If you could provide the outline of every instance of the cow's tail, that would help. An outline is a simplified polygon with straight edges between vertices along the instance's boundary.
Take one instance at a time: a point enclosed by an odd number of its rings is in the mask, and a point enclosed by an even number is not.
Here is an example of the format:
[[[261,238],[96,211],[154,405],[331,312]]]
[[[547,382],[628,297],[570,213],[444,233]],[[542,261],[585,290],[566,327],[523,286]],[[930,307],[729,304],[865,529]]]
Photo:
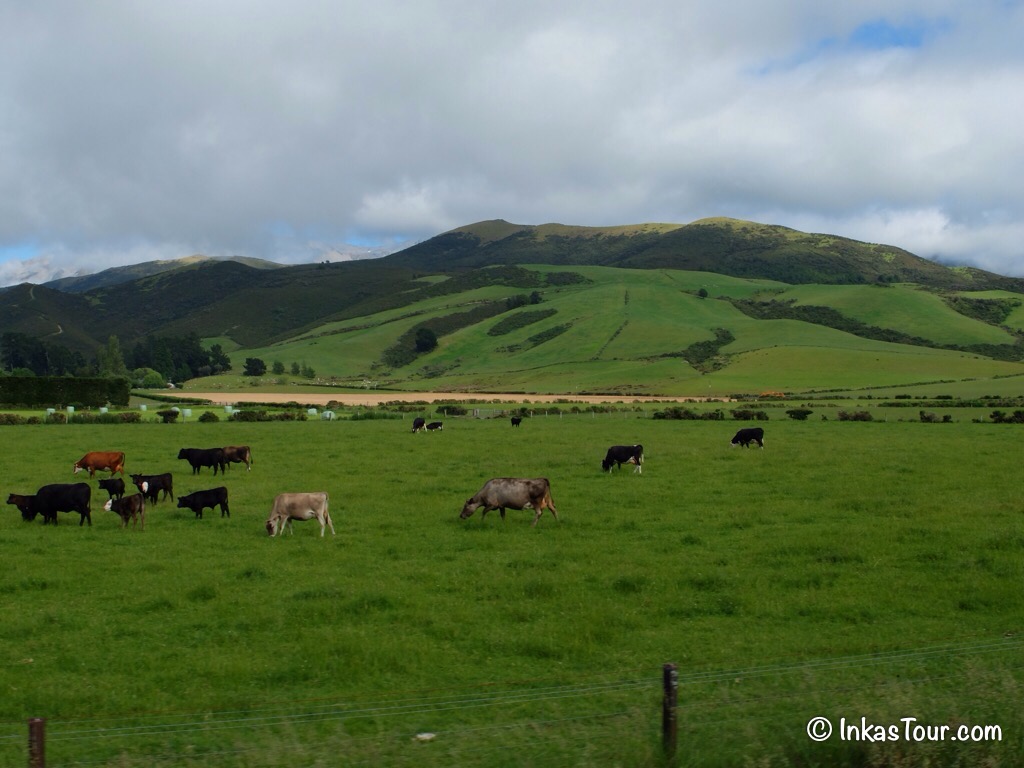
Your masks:
[[[325,490],[324,494],[325,498],[324,505],[324,516],[326,525],[331,529],[332,536],[336,535],[335,529],[329,513],[329,495]],[[321,531],[321,535],[323,535],[323,531]]]
[[[544,499],[544,503],[538,511],[538,518],[541,511],[546,505],[556,520],[558,519],[557,513],[551,493],[550,486],[548,482],[545,492]]]

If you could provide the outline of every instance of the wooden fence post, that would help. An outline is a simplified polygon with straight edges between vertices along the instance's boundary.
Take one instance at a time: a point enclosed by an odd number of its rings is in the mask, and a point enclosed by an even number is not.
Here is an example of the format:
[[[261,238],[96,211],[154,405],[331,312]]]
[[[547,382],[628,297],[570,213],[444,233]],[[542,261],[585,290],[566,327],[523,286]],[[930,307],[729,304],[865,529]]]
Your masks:
[[[671,762],[676,755],[677,743],[677,704],[678,676],[677,665],[667,662],[663,667],[663,698],[662,721],[662,736],[663,750],[667,761]]]
[[[31,718],[28,722],[29,729],[28,744],[28,764],[29,768],[45,768],[45,718]]]

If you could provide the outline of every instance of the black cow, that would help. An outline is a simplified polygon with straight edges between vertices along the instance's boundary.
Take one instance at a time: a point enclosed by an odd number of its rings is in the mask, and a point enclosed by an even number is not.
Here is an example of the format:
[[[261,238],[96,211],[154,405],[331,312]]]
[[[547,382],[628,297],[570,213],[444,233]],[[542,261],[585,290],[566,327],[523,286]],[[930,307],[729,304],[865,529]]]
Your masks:
[[[116,512],[121,519],[121,528],[127,527],[128,521],[131,520],[134,528],[141,522],[142,531],[144,527],[145,499],[143,493],[136,493],[129,496],[117,499],[111,498],[104,506],[104,510]]]
[[[426,425],[426,429],[429,431],[441,431],[443,428],[443,422],[432,422]]]
[[[27,495],[10,493],[6,503],[10,505],[15,505],[19,510],[24,521],[33,521],[38,512],[33,511],[32,507],[35,497],[34,495]],[[44,524],[50,521],[48,518],[44,518]],[[56,516],[54,513],[54,523]]]
[[[731,445],[734,447],[738,445],[745,447],[749,447],[750,443],[755,442],[763,449],[763,442],[764,432],[763,428],[757,427],[752,428],[744,428],[739,430],[731,440]]]
[[[172,500],[174,499],[173,488],[173,480],[171,472],[157,475],[151,475],[133,474],[130,476],[133,483],[140,492],[148,499],[154,503],[158,502],[158,493],[163,490],[163,498],[165,501],[169,495]]]
[[[412,428],[412,432],[415,433],[424,429],[426,424],[425,419],[421,417],[416,417],[413,421]]]
[[[216,475],[219,467],[221,472],[225,471],[226,463],[223,447],[205,449],[191,448],[183,448],[179,451],[178,458],[187,460],[190,464],[194,474],[199,474],[201,467],[213,467],[214,476]]]
[[[519,417],[513,416],[515,417],[511,417],[511,426],[514,427],[519,427],[523,418]]]
[[[119,478],[109,478],[107,479],[99,479],[98,484],[99,488],[107,491],[111,499],[119,499],[124,496],[125,486],[123,479]]]
[[[532,526],[536,525],[545,508],[549,509],[557,521],[557,514],[550,491],[550,485],[547,478],[492,478],[479,491],[466,502],[460,515],[461,520],[470,517],[477,508],[484,507],[480,517],[484,518],[487,512],[496,508],[504,521],[506,507],[514,509],[534,509],[535,515]]]
[[[621,468],[621,464],[635,464],[634,473],[642,473],[643,455],[643,446],[638,444],[629,446],[623,445],[617,445],[609,448],[602,462],[602,469],[610,473],[614,467]]]
[[[178,498],[177,508],[189,508],[195,513],[196,518],[201,519],[205,508],[212,509],[219,505],[221,509],[221,517],[230,517],[228,502],[228,489],[222,486],[216,488],[194,492]]]
[[[24,520],[31,521],[38,515],[43,515],[44,524],[52,523],[57,524],[57,512],[78,512],[80,516],[80,527],[87,521],[91,527],[91,512],[90,508],[91,488],[87,483],[74,483],[72,484],[52,484],[41,487],[35,495],[27,496],[11,494],[8,500],[8,504],[16,504],[21,512]]]

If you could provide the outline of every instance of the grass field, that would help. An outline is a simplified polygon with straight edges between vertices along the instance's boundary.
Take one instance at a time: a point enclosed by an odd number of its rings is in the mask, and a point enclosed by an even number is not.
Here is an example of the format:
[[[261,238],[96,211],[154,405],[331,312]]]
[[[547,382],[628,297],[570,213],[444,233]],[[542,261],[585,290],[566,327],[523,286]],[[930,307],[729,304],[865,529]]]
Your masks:
[[[863,285],[788,285],[768,280],[750,280],[703,272],[530,265],[531,270],[542,273],[577,272],[585,281],[543,288],[541,303],[503,313],[502,320],[542,308],[551,315],[498,337],[488,333],[500,320],[495,316],[441,336],[437,348],[394,370],[380,363],[382,353],[405,332],[423,322],[525,292],[520,288],[498,285],[427,299],[400,308],[326,324],[270,346],[244,349],[228,344],[234,372],[191,383],[200,390],[218,385],[230,387],[259,381],[241,376],[246,358],[310,366],[321,380],[357,383],[367,379],[400,389],[459,391],[492,391],[624,393],[663,395],[725,395],[769,389],[793,391],[863,387],[1020,374],[1023,365],[949,350],[872,340],[806,321],[753,319],[736,308],[729,299],[779,300],[830,307],[852,320],[945,344],[968,346],[976,344],[1011,345],[1015,338],[1007,330],[957,313],[936,294],[901,284],[885,288]],[[689,346],[714,339],[718,329],[726,329],[734,339],[721,347],[714,365],[700,370],[681,356]],[[1004,292],[980,292],[973,298],[1005,298],[1015,296]],[[1008,327],[1020,328],[1020,307],[1007,318]],[[779,355],[779,364],[763,370],[760,359]]]
[[[1024,652],[1024,495],[1020,487],[1020,427],[988,424],[794,422],[772,412],[764,451],[729,448],[736,422],[663,422],[624,413],[530,418],[514,431],[505,419],[447,419],[443,433],[409,435],[409,419],[341,422],[18,426],[1,429],[2,491],[27,493],[48,482],[72,482],[71,463],[88,450],[125,450],[129,472],[174,472],[176,495],[224,483],[231,490],[231,519],[207,511],[202,521],[168,501],[149,506],[145,531],[121,530],[95,489],[91,529],[62,514],[56,528],[22,521],[13,506],[0,518],[0,692],[0,766],[25,766],[26,717],[47,717],[47,765],[175,766],[653,766],[660,765],[661,664],[679,664],[681,766],[1015,766],[1024,752],[1024,718],[1020,706]],[[856,742],[838,736],[817,744],[804,731],[813,716],[904,726],[901,717],[930,725],[1000,725],[1001,741]],[[529,511],[458,520],[460,506],[488,477],[549,476],[560,519],[547,515],[532,529]],[[326,489],[338,536],[320,539],[313,523],[296,524],[294,536],[270,540],[262,527],[276,492]],[[178,448],[251,444],[254,470],[192,477]],[[636,442],[647,448],[643,475],[599,471],[607,445]]]

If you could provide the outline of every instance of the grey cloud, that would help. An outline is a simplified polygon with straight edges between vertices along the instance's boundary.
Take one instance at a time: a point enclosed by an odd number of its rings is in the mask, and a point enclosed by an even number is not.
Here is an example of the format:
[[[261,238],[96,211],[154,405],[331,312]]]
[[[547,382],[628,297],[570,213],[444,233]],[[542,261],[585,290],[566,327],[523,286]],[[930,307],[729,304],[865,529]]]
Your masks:
[[[757,3],[594,2],[579,10],[536,2],[296,2],[40,4],[0,0],[0,249],[32,240],[53,268],[93,261],[105,266],[153,252],[164,258],[200,252],[312,260],[351,240],[416,240],[483,218],[599,225],[726,215],[830,231],[1013,274],[1024,274],[1018,235],[1024,207],[1015,99],[1024,84],[1020,6],[903,0],[830,6],[795,0],[765,6]],[[824,39],[848,40],[865,23],[884,18],[896,26],[918,17],[942,29],[917,47],[815,47]],[[16,271],[8,262],[0,281]]]

